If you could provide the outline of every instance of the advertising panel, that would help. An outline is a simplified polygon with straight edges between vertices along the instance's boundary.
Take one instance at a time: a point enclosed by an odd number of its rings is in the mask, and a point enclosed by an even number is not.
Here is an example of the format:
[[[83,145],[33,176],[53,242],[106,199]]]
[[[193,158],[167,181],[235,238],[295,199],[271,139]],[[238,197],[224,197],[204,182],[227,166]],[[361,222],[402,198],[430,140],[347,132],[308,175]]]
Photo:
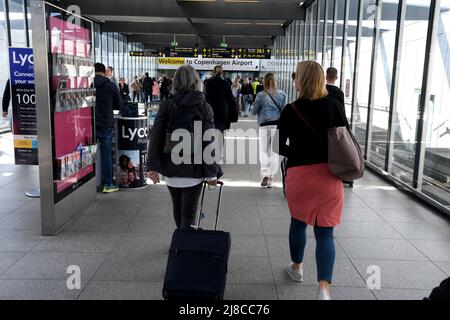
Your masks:
[[[57,203],[80,186],[94,177],[95,173],[94,167],[96,148],[94,139],[93,110],[95,103],[95,90],[92,85],[95,74],[92,50],[92,39],[91,24],[80,19],[78,25],[74,19],[68,19],[61,15],[51,15],[48,22],[50,33],[50,59],[49,63],[51,79],[51,108],[53,112],[53,143],[55,187],[55,198]]]
[[[11,97],[12,105],[15,165],[38,165],[38,148],[36,110],[35,81],[34,74],[34,63],[33,52],[31,48],[9,48],[10,68]]]
[[[149,129],[148,126],[147,117],[134,119],[126,118],[119,118],[117,122],[118,142],[117,159],[117,176],[118,186],[121,188],[140,188],[146,186],[146,171],[148,140]]]

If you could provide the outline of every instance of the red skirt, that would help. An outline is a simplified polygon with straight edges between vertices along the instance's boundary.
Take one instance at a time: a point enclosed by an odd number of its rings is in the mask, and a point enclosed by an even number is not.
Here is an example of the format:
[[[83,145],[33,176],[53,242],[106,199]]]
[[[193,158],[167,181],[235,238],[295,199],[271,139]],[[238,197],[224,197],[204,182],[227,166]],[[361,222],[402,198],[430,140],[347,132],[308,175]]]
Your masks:
[[[291,216],[295,219],[312,226],[327,227],[335,227],[339,225],[341,221],[344,204],[344,190],[342,181],[331,173],[327,164],[314,165],[288,168],[286,179],[286,196]]]

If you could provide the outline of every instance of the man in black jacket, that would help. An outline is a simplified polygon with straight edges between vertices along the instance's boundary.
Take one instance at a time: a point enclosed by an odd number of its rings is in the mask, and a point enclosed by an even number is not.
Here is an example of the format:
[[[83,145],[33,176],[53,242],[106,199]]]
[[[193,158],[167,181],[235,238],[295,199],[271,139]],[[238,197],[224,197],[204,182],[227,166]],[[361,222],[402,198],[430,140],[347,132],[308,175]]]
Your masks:
[[[149,76],[149,72],[145,73],[145,77],[143,80],[143,87],[144,97],[145,104],[148,104],[149,100],[149,95],[150,97],[150,103],[152,100],[153,82],[152,78],[150,77]]]
[[[214,76],[205,82],[206,99],[213,109],[214,113],[215,128],[223,132],[231,127],[231,122],[235,122],[238,114],[231,88],[231,87],[223,78],[223,69],[220,65],[214,68]]]
[[[344,93],[340,88],[336,86],[336,82],[338,79],[338,71],[335,67],[331,67],[327,69],[326,74],[327,85],[326,86],[330,97],[338,101],[343,105],[345,105],[345,97]]]
[[[112,147],[114,120],[113,109],[122,109],[122,99],[118,87],[109,78],[105,76],[106,70],[105,65],[96,62],[95,67],[96,76],[95,74],[94,85],[96,89],[96,106],[95,110],[96,124],[96,133],[97,139],[100,143],[101,159],[102,176],[104,187],[103,192],[108,193],[115,192],[119,190],[113,183],[112,178]]]

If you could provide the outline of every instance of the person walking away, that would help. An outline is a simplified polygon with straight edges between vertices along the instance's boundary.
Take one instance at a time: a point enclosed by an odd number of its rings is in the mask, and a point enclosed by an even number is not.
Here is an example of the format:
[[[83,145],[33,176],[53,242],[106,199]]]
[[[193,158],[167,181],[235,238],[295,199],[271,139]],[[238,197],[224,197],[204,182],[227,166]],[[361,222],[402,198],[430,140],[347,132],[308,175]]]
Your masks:
[[[210,186],[215,186],[220,175],[220,168],[216,163],[208,164],[203,160],[199,165],[193,162],[177,164],[173,163],[171,154],[173,149],[168,142],[172,140],[171,132],[179,126],[193,128],[195,121],[201,121],[203,133],[214,128],[214,117],[212,107],[207,103],[202,91],[202,85],[198,74],[192,66],[182,66],[177,71],[174,78],[171,97],[162,103],[155,120],[151,135],[147,162],[148,176],[155,184],[160,182],[160,173],[166,182],[172,200],[175,223],[178,229],[188,229],[195,224],[198,204],[203,182],[206,180]],[[191,150],[190,157],[194,159],[193,153],[198,151]],[[210,143],[203,143],[203,151]]]
[[[121,96],[123,100],[123,104],[124,104],[128,103],[131,99],[129,95],[130,94],[129,87],[125,82],[125,80],[124,78],[120,78],[119,83],[119,89]]]
[[[164,101],[168,99],[170,90],[169,89],[169,80],[164,75],[161,85],[161,101]]]
[[[157,81],[156,82],[156,78],[153,78],[152,96],[152,101],[156,101],[159,100],[160,91],[160,87]]]
[[[326,88],[329,94],[329,97],[335,99],[339,102],[344,106],[345,106],[345,97],[344,93],[336,84],[336,83],[338,79],[338,71],[335,67],[331,67],[327,69],[326,74],[326,81],[327,83]]]
[[[132,92],[133,90],[132,99],[133,103],[137,101],[138,102],[140,102],[140,97],[142,90],[142,85],[139,80],[137,76],[135,76],[133,81],[130,86],[131,86]]]
[[[256,95],[260,92],[264,91],[264,79],[262,78],[260,78],[259,83],[256,87]]]
[[[112,180],[113,178],[112,147],[114,122],[113,111],[116,106],[120,111],[123,101],[118,88],[106,75],[106,69],[104,65],[100,63],[95,63],[95,73],[94,84],[96,91],[95,123],[96,127],[96,137],[100,144],[102,176],[103,186],[104,184],[103,192],[108,193],[115,192],[119,190]]]
[[[222,135],[226,129],[230,129],[231,125],[230,115],[235,109],[235,101],[232,93],[231,88],[223,78],[223,69],[220,65],[214,68],[214,76],[207,80],[205,84],[206,88],[206,100],[211,106],[213,110],[214,114],[215,128],[221,131]]]
[[[119,84],[117,80],[114,75],[114,68],[112,66],[108,66],[107,70],[106,71],[106,77],[108,77],[117,87]]]
[[[260,84],[259,80],[256,77],[252,84],[253,93],[256,97],[257,93],[257,89]]]
[[[261,183],[261,187],[271,188],[273,185],[273,176],[277,173],[279,166],[279,155],[273,151],[273,146],[279,119],[280,119],[281,113],[287,103],[287,95],[281,90],[277,90],[276,80],[273,73],[267,73],[263,81],[265,90],[259,93],[256,97],[252,112],[254,115],[258,115],[258,122],[260,127],[259,132],[259,146],[262,182]]]
[[[248,78],[245,78],[244,81],[241,91],[243,107],[244,109],[244,117],[248,117],[249,115],[250,108],[253,102],[253,89],[251,84]]]
[[[332,174],[328,166],[328,129],[348,125],[347,119],[341,117],[339,108],[344,108],[341,104],[330,98],[326,89],[324,72],[320,64],[312,61],[298,63],[296,77],[296,87],[299,94],[299,99],[284,109],[279,122],[279,153],[287,158],[286,195],[290,212],[292,217],[289,235],[290,250],[292,262],[287,269],[288,275],[296,282],[303,282],[304,254],[306,242],[306,230],[308,225],[313,226],[317,245],[316,250],[317,278],[319,285],[319,300],[330,300],[330,286],[332,279],[335,257],[334,228],[340,224],[344,205],[344,191],[342,181]]]
[[[240,111],[241,101],[241,88],[240,79],[241,78],[237,77],[234,82],[231,86],[233,96],[235,100],[235,104],[239,114]]]
[[[147,106],[149,101],[149,96],[151,97],[153,92],[153,82],[152,78],[149,77],[149,72],[145,73],[145,76],[143,80],[144,101]],[[151,98],[150,99],[151,102]]]

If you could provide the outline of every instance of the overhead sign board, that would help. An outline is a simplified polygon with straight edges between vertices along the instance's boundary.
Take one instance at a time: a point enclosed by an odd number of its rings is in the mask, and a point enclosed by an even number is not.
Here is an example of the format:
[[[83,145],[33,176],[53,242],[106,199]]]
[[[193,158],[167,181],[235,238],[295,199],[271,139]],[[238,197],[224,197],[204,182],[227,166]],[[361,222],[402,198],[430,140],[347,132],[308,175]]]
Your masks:
[[[157,50],[146,50],[144,51],[130,51],[130,57],[163,57],[164,54],[161,52]]]
[[[215,59],[271,59],[272,51],[271,49],[263,48],[228,48],[224,46],[219,48],[205,48],[183,47],[166,47],[163,55],[161,52],[157,55],[151,55],[154,56],[162,57],[183,58],[198,58],[202,55],[202,58]],[[146,56],[145,53],[141,53],[141,56]]]
[[[197,58],[199,53],[200,49],[196,48],[184,47],[173,47],[169,48],[165,48],[164,52],[166,57],[183,58]]]

